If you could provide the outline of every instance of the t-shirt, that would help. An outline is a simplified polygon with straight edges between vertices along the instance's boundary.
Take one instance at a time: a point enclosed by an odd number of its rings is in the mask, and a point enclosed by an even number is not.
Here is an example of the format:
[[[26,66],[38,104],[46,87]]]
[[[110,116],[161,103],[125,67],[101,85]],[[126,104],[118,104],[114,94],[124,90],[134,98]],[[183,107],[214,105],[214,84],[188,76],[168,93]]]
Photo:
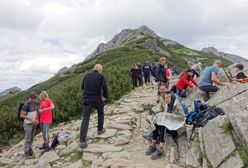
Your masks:
[[[211,78],[212,78],[212,74],[213,72],[217,74],[218,76],[219,72],[219,68],[214,66],[209,66],[211,67],[208,67],[203,71],[199,81],[199,86],[208,86],[213,84],[213,82]]]
[[[244,72],[240,72],[236,75],[236,79],[242,79],[246,78],[246,74],[245,76]]]
[[[26,112],[26,115],[34,118],[37,118],[37,108],[38,110],[37,103],[33,101],[32,102],[28,102],[23,105],[22,111]],[[28,124],[32,123],[32,121],[27,119],[24,119],[24,123]]]
[[[44,111],[44,112],[40,114],[40,123],[52,124],[52,110],[48,110]],[[51,106],[53,103],[53,101],[49,99],[47,100],[41,100],[40,105],[40,109],[43,109],[51,107]]]

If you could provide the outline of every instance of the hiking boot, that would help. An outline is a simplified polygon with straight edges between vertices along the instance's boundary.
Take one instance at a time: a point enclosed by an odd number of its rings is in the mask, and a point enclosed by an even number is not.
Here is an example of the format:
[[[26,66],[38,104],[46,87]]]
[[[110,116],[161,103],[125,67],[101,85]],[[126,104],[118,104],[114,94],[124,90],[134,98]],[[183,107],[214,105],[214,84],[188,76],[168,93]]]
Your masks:
[[[27,152],[25,152],[24,155],[25,160],[26,160],[30,158],[30,154]]]
[[[97,131],[97,135],[100,135],[106,132],[106,129],[104,128],[101,130],[99,130]]]
[[[156,147],[152,145],[151,144],[147,150],[146,150],[145,154],[147,155],[151,155],[156,151]]]
[[[43,142],[43,145],[39,147],[39,150],[43,150],[45,148],[45,144]]]
[[[165,150],[161,150],[157,149],[153,154],[152,152],[151,159],[154,160],[159,159],[162,155],[163,157],[164,151]]]
[[[210,96],[208,94],[204,93],[203,94],[203,99],[205,102],[209,100],[210,98]]]
[[[51,148],[49,147],[45,147],[44,150],[44,152],[48,152]]]
[[[28,156],[33,156],[33,152],[31,148],[28,153],[30,155]]]
[[[87,142],[80,142],[80,148],[86,148],[88,146]]]

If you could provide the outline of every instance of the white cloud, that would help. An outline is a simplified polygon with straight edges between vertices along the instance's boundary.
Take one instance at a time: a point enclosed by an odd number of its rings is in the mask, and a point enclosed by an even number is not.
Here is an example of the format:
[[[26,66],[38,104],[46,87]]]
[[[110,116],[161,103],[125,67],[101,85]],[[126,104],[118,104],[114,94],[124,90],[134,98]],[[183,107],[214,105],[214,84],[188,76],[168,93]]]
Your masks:
[[[214,46],[220,50],[240,55],[248,58],[247,48],[248,32],[248,1],[244,0],[200,0],[189,0],[185,1],[177,0],[112,0],[105,1],[101,0],[25,0],[9,0],[0,2],[0,91],[16,85],[23,88],[27,88],[50,77],[60,69],[65,66],[70,66],[83,60],[85,56],[92,52],[100,42],[109,40],[111,38],[123,28],[138,28],[143,22],[160,36],[175,40],[187,46],[197,49],[208,46]]]

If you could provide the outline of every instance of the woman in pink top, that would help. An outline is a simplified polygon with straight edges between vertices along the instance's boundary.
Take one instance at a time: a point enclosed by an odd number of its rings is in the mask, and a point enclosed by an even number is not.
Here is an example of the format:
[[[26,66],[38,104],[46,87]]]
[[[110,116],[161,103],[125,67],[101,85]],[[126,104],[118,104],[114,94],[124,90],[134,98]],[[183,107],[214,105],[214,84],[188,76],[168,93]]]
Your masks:
[[[40,105],[39,113],[40,115],[40,121],[41,129],[43,136],[44,143],[42,147],[40,147],[40,149],[44,149],[44,151],[48,151],[49,149],[49,128],[52,123],[52,111],[55,107],[52,100],[50,99],[47,93],[48,92],[42,91],[39,96],[40,100],[41,100]]]

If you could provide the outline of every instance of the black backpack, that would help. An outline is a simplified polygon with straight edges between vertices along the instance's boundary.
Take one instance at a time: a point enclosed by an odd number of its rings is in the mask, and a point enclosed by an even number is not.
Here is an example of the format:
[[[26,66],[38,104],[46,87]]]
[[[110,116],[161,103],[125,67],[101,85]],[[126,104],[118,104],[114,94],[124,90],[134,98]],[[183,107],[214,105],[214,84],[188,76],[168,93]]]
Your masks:
[[[24,120],[25,119],[21,118],[21,112],[25,103],[23,102],[19,104],[17,111],[17,120],[23,122]]]

